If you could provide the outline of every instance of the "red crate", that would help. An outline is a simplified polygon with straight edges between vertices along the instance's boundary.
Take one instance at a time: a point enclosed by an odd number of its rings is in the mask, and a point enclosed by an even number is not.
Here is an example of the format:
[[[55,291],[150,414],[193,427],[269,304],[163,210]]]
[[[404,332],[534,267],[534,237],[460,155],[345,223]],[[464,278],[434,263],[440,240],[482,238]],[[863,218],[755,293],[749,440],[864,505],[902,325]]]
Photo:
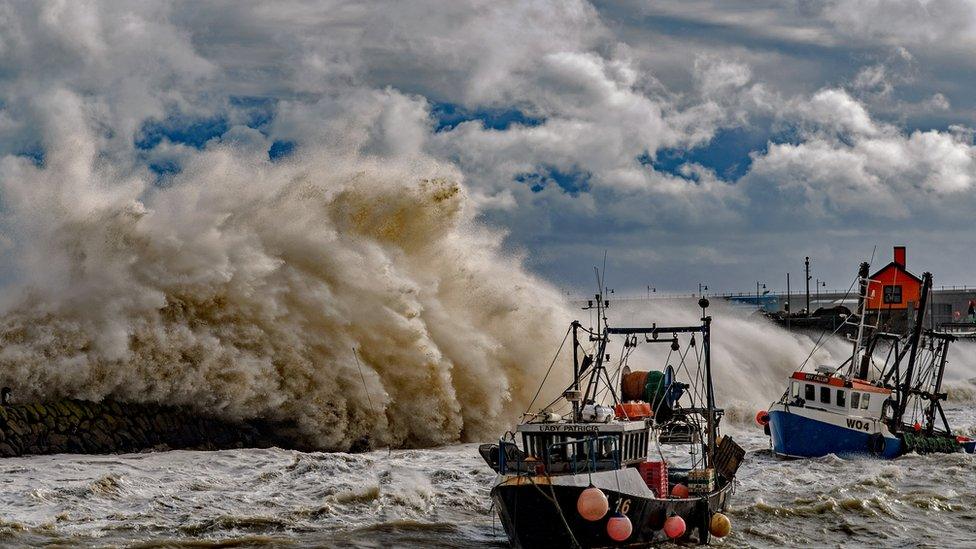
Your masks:
[[[665,498],[669,495],[668,484],[668,475],[666,462],[660,461],[647,461],[642,463],[638,467],[639,471],[647,486],[660,498]]]

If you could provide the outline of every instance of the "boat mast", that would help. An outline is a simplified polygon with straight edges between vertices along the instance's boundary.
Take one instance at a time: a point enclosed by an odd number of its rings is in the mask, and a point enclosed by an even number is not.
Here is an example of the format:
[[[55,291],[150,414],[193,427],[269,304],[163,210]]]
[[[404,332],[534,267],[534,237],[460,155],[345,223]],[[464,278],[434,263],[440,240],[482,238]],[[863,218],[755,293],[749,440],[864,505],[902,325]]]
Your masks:
[[[714,457],[716,446],[716,412],[711,371],[710,354],[710,330],[711,316],[704,316],[704,310],[708,305],[707,299],[703,298],[699,303],[702,304],[702,310],[703,314],[702,321],[703,347],[705,374],[706,389],[707,454],[706,467],[714,467]]]
[[[913,327],[910,342],[910,356],[903,380],[899,387],[899,397],[898,408],[894,423],[896,428],[902,424],[903,418],[905,412],[913,378],[917,355],[923,324],[928,295],[932,284],[932,274],[926,271],[923,275],[923,282],[916,317],[916,321]]]
[[[949,344],[954,338],[950,335],[946,334],[940,338],[938,349],[940,353],[938,370],[936,375],[936,379],[932,394],[929,395],[930,403],[927,418],[927,424],[926,428],[927,434],[931,435],[934,430],[935,416],[936,409],[938,409],[943,420],[947,434],[951,435],[951,431],[941,406],[940,401],[945,396],[941,394],[941,390],[947,359],[947,355]]]
[[[865,325],[867,297],[870,282],[868,278],[869,274],[869,262],[861,262],[858,275],[859,279],[859,289],[858,308],[860,316],[857,335],[854,342],[853,351],[851,362],[852,367],[858,365],[857,378],[867,380],[870,361],[870,357],[867,353],[861,358],[860,365],[858,362],[858,356],[861,350]]]
[[[605,352],[609,337],[606,320],[605,311],[609,306],[609,300],[605,299],[605,291],[599,269],[594,267],[599,292],[595,295],[597,314],[597,326],[595,334],[590,336],[591,341],[599,340],[595,359],[591,368],[586,390],[582,401],[584,406],[588,403],[591,398],[595,401],[599,388],[601,370],[604,369]],[[611,390],[615,402],[617,395]]]
[[[579,393],[579,379],[580,375],[578,330],[580,327],[580,322],[574,320],[572,324],[573,346],[573,381],[572,388],[578,396]],[[573,422],[579,422],[579,397],[577,396],[572,402],[573,416]]]

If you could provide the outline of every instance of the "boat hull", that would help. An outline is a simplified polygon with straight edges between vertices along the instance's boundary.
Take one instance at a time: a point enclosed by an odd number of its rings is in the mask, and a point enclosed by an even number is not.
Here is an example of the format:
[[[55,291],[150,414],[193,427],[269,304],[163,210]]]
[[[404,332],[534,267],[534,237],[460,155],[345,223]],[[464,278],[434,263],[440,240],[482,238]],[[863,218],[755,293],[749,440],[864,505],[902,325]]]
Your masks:
[[[893,436],[880,421],[823,412],[807,408],[785,407],[769,411],[769,425],[774,454],[786,457],[819,457],[831,454],[842,456],[872,456],[887,459],[894,458],[901,454],[901,440]]]
[[[616,546],[645,547],[668,540],[662,530],[665,519],[673,514],[681,516],[686,524],[686,532],[682,539],[706,544],[709,539],[708,522],[713,513],[724,511],[733,486],[728,484],[707,496],[683,499],[657,499],[645,486],[642,494],[634,494],[639,490],[628,490],[626,482],[619,491],[605,482],[594,481],[608,497],[610,511],[601,519],[593,522],[582,519],[575,507],[580,494],[589,485],[587,475],[576,475],[582,482],[560,483],[561,477],[533,476],[509,477],[498,483],[493,489],[491,495],[504,528],[513,547],[530,548],[612,547]],[[607,533],[607,523],[617,510],[626,515],[634,526],[630,538],[622,542],[613,541]]]

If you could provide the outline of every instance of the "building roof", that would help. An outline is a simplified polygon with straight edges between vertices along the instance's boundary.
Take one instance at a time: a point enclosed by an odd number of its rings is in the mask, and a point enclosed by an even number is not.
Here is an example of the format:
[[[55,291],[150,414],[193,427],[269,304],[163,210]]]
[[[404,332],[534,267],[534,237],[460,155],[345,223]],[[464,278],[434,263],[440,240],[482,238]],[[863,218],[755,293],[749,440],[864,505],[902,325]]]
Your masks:
[[[897,262],[893,261],[884,267],[872,274],[869,278],[872,279],[876,278],[879,275],[890,268],[894,268],[898,270],[906,275],[915,281],[921,284],[922,280],[920,278],[913,274],[909,271],[901,264]]]

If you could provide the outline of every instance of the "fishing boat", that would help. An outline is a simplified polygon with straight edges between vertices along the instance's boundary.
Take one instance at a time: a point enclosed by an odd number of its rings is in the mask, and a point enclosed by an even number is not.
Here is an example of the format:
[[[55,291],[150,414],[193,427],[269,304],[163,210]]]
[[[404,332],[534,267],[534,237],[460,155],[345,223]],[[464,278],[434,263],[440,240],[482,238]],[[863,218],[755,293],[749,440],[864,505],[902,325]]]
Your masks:
[[[565,335],[573,341],[573,381],[557,399],[536,412],[526,413],[522,422],[495,444],[483,444],[478,450],[497,475],[491,491],[492,502],[512,546],[528,548],[646,546],[670,539],[708,543],[711,536],[727,536],[732,525],[723,513],[735,487],[735,475],[745,453],[729,436],[721,437],[719,426],[724,411],[716,406],[711,371],[711,318],[705,315],[708,299],[701,299],[701,324],[686,326],[610,327],[604,314],[609,303],[600,292],[587,308],[597,309],[597,329],[585,328],[575,320]],[[668,357],[656,371],[631,371],[629,360],[638,346],[669,346]],[[621,345],[619,359],[611,364],[609,350],[613,343]],[[667,458],[680,448],[689,453]]]
[[[925,453],[965,451],[972,454],[976,448],[976,440],[953,433],[942,406],[946,396],[942,388],[949,346],[957,337],[951,333],[924,329],[927,300],[932,287],[932,273],[923,274],[920,297],[910,332],[906,335],[887,333],[866,324],[866,300],[879,284],[868,278],[869,264],[862,262],[858,276],[858,324],[852,354],[840,365],[819,365],[811,372],[800,368],[791,375],[785,393],[766,411],[760,411],[755,418],[770,437],[773,453],[783,457],[817,457],[833,454],[841,456],[868,455],[880,458],[893,458],[909,452]]]

